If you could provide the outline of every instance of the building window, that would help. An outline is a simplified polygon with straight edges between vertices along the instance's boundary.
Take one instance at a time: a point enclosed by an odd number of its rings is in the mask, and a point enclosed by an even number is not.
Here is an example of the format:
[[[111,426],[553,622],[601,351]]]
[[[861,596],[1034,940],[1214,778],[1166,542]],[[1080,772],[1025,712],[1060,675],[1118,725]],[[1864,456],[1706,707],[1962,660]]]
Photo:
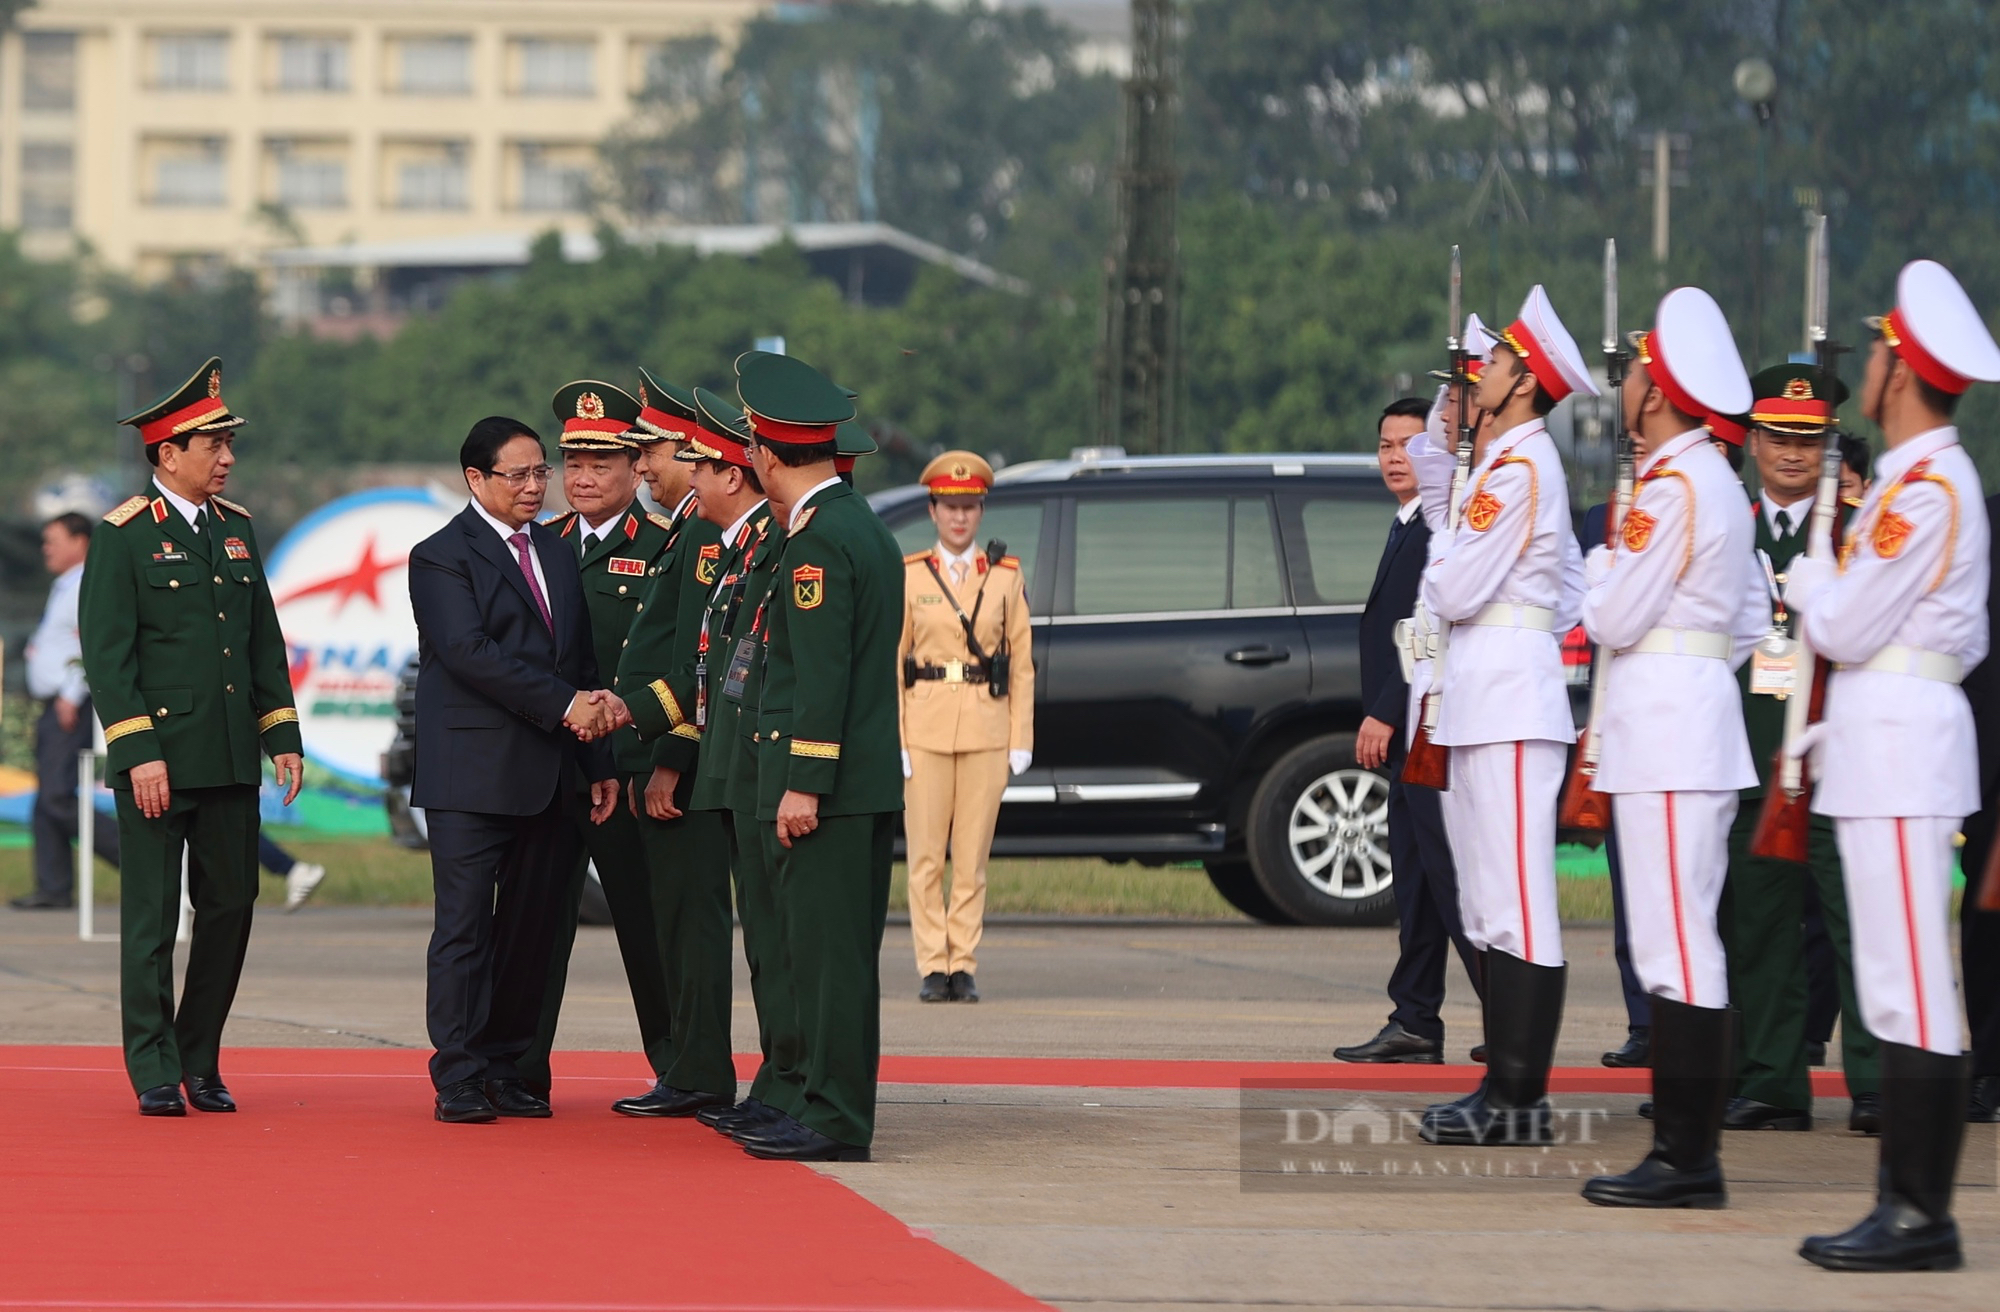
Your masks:
[[[344,209],[347,205],[347,168],[344,147],[338,142],[295,140],[273,140],[268,146],[272,168],[270,193],[277,203],[289,209],[302,210]]]
[[[469,148],[462,141],[430,144],[411,143],[396,147],[388,152],[395,203],[398,208],[409,210],[449,211],[469,209]]]
[[[518,209],[529,212],[570,212],[584,210],[588,206],[592,162],[588,148],[523,144],[518,147],[519,178]]]
[[[22,107],[28,111],[69,112],[74,110],[76,95],[76,47],[74,34],[33,32],[24,34]]]
[[[526,96],[561,97],[589,97],[594,95],[594,43],[590,41],[522,38],[513,42],[516,63],[515,84],[518,94]]]
[[[403,93],[429,95],[464,95],[472,92],[471,60],[472,40],[465,36],[403,38],[397,41],[395,88]]]
[[[226,205],[226,173],[225,144],[221,138],[188,138],[184,139],[165,139],[147,143],[145,154],[149,157],[151,186],[150,204],[163,207],[220,207]]]
[[[276,88],[285,92],[346,92],[349,88],[349,41],[341,37],[286,35],[275,38],[276,60]]]
[[[220,33],[159,34],[152,38],[152,85],[155,89],[171,91],[226,91],[228,87],[228,36]]]
[[[21,221],[23,229],[34,231],[65,231],[73,226],[75,175],[73,146],[66,143],[25,143],[22,148],[21,175],[22,182]]]

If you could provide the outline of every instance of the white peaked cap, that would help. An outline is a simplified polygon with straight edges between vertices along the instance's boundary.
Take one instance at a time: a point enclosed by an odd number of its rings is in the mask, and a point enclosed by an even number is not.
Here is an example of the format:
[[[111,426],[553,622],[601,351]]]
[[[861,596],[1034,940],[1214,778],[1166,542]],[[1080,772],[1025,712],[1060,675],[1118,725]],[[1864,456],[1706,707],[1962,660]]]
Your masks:
[[[1574,392],[1596,397],[1600,394],[1570,333],[1557,315],[1542,285],[1532,287],[1514,323],[1500,333],[1500,341],[1515,351],[1552,398],[1559,402]]]
[[[1641,339],[1638,351],[1651,379],[1676,408],[1701,420],[1711,415],[1738,416],[1750,411],[1754,394],[1726,318],[1713,298],[1701,288],[1683,287],[1670,291],[1657,308],[1654,328]]]
[[[1489,360],[1492,348],[1499,340],[1498,336],[1486,327],[1476,312],[1467,314],[1462,339],[1464,349],[1475,359]]]
[[[1962,394],[1973,382],[2000,382],[2000,349],[1961,285],[1946,267],[1926,258],[1908,263],[1899,275],[1896,308],[1876,324],[1891,347],[1924,380],[1952,395]]]

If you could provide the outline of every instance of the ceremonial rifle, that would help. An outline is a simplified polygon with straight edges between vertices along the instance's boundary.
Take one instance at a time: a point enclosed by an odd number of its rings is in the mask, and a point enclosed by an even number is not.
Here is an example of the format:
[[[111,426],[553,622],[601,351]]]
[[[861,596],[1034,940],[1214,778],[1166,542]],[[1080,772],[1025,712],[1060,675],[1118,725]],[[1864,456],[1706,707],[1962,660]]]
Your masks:
[[[1823,717],[1829,665],[1804,644],[1799,645],[1799,676],[1786,700],[1784,734],[1773,763],[1770,781],[1749,850],[1758,857],[1805,863],[1809,857],[1810,790],[1805,761],[1795,748],[1808,726]],[[1834,377],[1841,346],[1827,337],[1830,265],[1826,217],[1821,215],[1812,231],[1811,256],[1807,263],[1808,336],[1822,372]],[[1809,559],[1830,559],[1834,551],[1841,457],[1835,431],[1829,426],[1806,547]]]
[[[1458,408],[1456,458],[1446,515],[1447,532],[1455,532],[1459,522],[1460,504],[1472,463],[1475,433],[1470,410],[1469,343],[1462,340],[1462,283],[1460,246],[1451,247],[1447,331],[1450,385],[1457,389]],[[1448,650],[1450,629],[1447,624],[1436,633],[1430,685],[1424,697],[1421,717],[1406,757],[1401,777],[1404,783],[1444,791],[1449,785],[1449,751],[1432,740],[1438,723],[1443,669]]]
[[[1635,461],[1622,410],[1623,381],[1628,355],[1619,332],[1616,239],[1607,239],[1604,252],[1603,295],[1604,322],[1602,342],[1613,412],[1615,487],[1606,516],[1606,546],[1614,545],[1634,497]],[[1608,645],[1599,643],[1593,655],[1590,708],[1584,734],[1563,793],[1558,818],[1559,827],[1603,831],[1611,826],[1610,798],[1595,788],[1594,781],[1601,755],[1601,731],[1613,652]]]

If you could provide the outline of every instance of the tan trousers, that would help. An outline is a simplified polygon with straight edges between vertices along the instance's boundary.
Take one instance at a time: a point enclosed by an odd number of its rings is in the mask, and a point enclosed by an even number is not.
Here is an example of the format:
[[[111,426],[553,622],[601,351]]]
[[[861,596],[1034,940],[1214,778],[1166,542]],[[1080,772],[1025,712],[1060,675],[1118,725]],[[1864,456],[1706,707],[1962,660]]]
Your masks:
[[[905,783],[906,807],[904,817],[908,854],[910,913],[918,974],[976,972],[976,953],[983,929],[988,859],[1009,767],[1006,749],[962,753],[911,752],[912,775]],[[943,883],[947,848],[952,855],[952,876],[948,908]]]

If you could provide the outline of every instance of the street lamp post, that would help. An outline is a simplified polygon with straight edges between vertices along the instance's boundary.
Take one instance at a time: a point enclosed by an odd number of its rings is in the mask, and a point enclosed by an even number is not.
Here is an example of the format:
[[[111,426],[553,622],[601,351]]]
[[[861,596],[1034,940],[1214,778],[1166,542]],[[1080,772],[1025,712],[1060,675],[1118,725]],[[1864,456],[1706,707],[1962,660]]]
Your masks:
[[[1773,66],[1765,59],[1754,57],[1739,62],[1734,71],[1733,84],[1736,96],[1753,110],[1758,124],[1757,225],[1751,255],[1753,314],[1752,331],[1753,359],[1762,360],[1761,341],[1764,309],[1763,252],[1768,226],[1766,174],[1769,125],[1774,115],[1777,77]]]

